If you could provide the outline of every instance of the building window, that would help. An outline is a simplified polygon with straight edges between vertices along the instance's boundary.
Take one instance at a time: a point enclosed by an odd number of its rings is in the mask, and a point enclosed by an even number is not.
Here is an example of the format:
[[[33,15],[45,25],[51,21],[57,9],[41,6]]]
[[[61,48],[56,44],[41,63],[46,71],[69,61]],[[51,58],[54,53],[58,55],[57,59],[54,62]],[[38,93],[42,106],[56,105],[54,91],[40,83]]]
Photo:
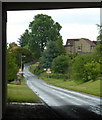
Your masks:
[[[81,46],[76,47],[79,49],[77,50],[81,50]]]
[[[91,44],[90,48],[93,49],[93,46]]]
[[[70,45],[70,43],[67,44]]]

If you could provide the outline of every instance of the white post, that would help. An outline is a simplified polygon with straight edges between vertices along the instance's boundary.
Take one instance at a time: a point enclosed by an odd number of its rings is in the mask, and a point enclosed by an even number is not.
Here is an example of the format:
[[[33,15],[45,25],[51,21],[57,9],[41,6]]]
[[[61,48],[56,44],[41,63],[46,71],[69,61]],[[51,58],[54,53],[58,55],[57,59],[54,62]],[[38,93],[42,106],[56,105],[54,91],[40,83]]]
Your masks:
[[[22,69],[22,53],[21,55],[21,71]]]

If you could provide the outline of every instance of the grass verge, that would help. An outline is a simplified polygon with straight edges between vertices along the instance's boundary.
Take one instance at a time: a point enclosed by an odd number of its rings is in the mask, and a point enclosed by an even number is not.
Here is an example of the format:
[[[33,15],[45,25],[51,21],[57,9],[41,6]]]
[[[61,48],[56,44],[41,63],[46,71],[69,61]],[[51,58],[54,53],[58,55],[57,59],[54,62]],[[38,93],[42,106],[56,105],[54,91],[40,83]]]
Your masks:
[[[79,83],[73,80],[65,79],[58,78],[60,79],[54,78],[48,78],[47,75],[48,77],[47,73],[43,73],[37,76],[41,77],[40,78],[48,83],[53,85],[59,87],[67,89],[76,91],[85,93],[93,95],[102,97],[101,87],[102,77],[101,77],[95,81],[90,81],[83,83]],[[33,73],[34,73],[33,69],[36,67],[36,63],[35,65],[31,66],[32,67],[28,69]]]
[[[58,79],[51,78],[41,77],[42,80],[46,81],[46,82],[55,86],[57,86],[63,88],[72,90],[81,92],[93,95],[97,96],[101,96],[102,98],[102,94],[100,88],[100,84],[101,80],[91,81],[83,83],[80,83],[80,84],[72,80],[68,80]]]
[[[21,102],[19,103],[23,102],[32,103],[40,102],[40,98],[28,88],[24,79],[22,79],[21,84],[22,85],[15,85],[15,81],[14,81],[7,85],[8,89],[8,92],[7,90],[8,97],[7,98],[8,102]]]

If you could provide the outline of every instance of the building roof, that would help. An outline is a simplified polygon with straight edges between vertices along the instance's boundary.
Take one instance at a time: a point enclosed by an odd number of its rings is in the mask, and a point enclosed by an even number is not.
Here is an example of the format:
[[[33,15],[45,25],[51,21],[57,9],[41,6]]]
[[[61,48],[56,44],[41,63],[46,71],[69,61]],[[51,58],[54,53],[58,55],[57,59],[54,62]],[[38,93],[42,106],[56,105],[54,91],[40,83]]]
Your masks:
[[[88,39],[84,38],[78,38],[76,39],[67,39],[65,47],[69,46],[73,46],[74,41],[78,41],[83,39],[84,40],[90,44],[91,46],[95,46],[97,42],[96,41],[92,41]]]
[[[96,43],[88,39],[84,38],[81,39],[83,39],[87,42],[92,46],[96,46]]]
[[[14,46],[12,49],[14,50],[18,48],[20,48],[20,46]]]
[[[81,40],[79,39],[67,39],[65,47],[66,46],[72,46],[75,40],[76,41]]]

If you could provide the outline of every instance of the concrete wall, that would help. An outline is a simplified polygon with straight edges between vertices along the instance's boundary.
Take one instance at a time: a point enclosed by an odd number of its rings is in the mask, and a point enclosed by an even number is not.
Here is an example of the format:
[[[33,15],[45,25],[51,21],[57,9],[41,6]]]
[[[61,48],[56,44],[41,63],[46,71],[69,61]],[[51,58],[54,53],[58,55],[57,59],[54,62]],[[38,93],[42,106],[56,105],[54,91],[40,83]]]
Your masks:
[[[6,72],[7,74],[6,69],[6,30],[7,16],[7,11],[5,10],[5,6],[2,5],[2,116],[6,115],[5,114],[7,99],[7,75]]]
[[[3,2],[101,2],[101,0],[0,0]]]
[[[2,32],[0,32],[0,120],[1,120],[2,116]],[[1,16],[0,23],[0,31],[2,31],[2,2],[0,2],[0,18]]]

